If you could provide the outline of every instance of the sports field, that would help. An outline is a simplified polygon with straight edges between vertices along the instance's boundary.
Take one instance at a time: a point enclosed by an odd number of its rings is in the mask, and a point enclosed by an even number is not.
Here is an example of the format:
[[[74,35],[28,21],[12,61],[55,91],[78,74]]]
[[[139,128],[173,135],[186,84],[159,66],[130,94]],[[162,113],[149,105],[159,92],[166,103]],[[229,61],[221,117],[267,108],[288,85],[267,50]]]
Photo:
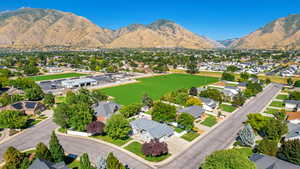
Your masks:
[[[61,74],[57,74],[47,75],[35,76],[27,77],[30,79],[36,81],[52,80],[56,79],[69,78],[82,76],[86,76],[89,74],[73,73],[65,73]]]
[[[183,88],[198,87],[217,82],[219,78],[211,77],[207,77],[195,75],[185,74],[168,74],[170,75],[157,76],[146,78],[141,78],[137,80],[141,82],[136,83],[123,85],[109,88],[101,89],[104,93],[110,96],[114,97],[116,102],[122,105],[127,105],[132,103],[136,103],[141,101],[143,95],[146,93],[155,100],[157,100],[166,93],[172,91],[177,90]]]

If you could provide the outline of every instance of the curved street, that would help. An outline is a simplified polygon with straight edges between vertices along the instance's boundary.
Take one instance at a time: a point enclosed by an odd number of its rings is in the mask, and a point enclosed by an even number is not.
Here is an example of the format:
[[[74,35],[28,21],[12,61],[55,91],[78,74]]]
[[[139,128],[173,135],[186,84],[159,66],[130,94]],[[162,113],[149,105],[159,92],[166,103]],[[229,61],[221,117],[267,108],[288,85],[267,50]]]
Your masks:
[[[196,169],[206,156],[217,150],[227,148],[234,140],[237,133],[243,124],[242,124],[246,119],[247,114],[252,113],[259,113],[280,90],[282,86],[274,84],[271,84],[260,94],[248,102],[240,109],[236,113],[229,117],[204,137],[197,141],[190,147],[179,155],[168,160],[161,162],[157,168],[168,169]],[[94,163],[98,155],[105,153],[112,152],[125,164],[128,164],[131,169],[148,169],[153,168],[148,165],[115,148],[94,141],[81,138],[63,136],[59,135],[58,137],[66,152],[80,155],[87,151]],[[34,147],[37,143],[42,142],[48,144],[49,139],[52,131],[56,129],[58,126],[52,122],[52,118],[49,118],[33,128],[27,129],[23,132],[6,141],[0,145],[0,160],[2,161],[2,156],[8,146],[13,146],[20,150],[25,150]]]

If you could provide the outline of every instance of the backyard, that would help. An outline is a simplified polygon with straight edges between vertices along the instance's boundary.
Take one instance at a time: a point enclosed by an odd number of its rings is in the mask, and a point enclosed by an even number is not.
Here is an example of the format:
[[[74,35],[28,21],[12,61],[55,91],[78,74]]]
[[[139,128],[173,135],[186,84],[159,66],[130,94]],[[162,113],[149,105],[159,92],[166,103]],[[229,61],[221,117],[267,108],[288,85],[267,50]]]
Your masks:
[[[157,100],[167,92],[174,91],[183,88],[197,87],[206,85],[217,82],[219,78],[200,76],[196,75],[184,74],[169,74],[171,75],[156,76],[148,78],[144,78],[136,79],[140,82],[136,83],[123,85],[115,87],[107,88],[100,90],[108,95],[112,96],[116,102],[122,105],[126,105],[134,103],[140,102],[143,95],[147,93],[152,99]]]
[[[77,77],[83,76],[87,76],[89,74],[75,73],[65,73],[61,74],[57,74],[47,75],[35,76],[31,76],[27,78],[35,81],[53,80],[58,79],[68,78]]]

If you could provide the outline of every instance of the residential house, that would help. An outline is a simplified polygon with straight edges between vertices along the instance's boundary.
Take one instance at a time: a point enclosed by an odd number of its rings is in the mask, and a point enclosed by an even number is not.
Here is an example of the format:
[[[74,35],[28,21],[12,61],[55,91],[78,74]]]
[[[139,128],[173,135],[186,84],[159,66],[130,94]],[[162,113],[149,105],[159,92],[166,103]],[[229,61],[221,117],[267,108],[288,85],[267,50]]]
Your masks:
[[[300,166],[296,165],[286,161],[281,160],[275,157],[270,156],[263,154],[258,154],[254,153],[250,158],[250,160],[256,164],[256,168],[259,169],[300,169]]]
[[[174,132],[173,128],[163,123],[160,123],[152,120],[146,119],[140,118],[142,119],[137,119],[131,122],[130,123],[131,126],[133,131],[133,134],[137,136],[142,140],[148,142],[152,140],[153,139],[157,139],[161,141],[163,141],[172,136]]]
[[[285,137],[285,141],[297,139],[300,139],[300,124],[288,123],[288,133]]]
[[[245,82],[241,82],[239,83],[238,83],[237,87],[241,89],[239,90],[245,90],[247,86],[247,83]]]
[[[20,111],[27,115],[33,115],[42,112],[47,109],[46,108],[45,105],[42,104],[42,103],[34,101],[21,101],[9,105],[3,108],[2,110],[15,110]]]
[[[284,101],[285,105],[285,109],[289,111],[300,111],[300,101],[296,100],[286,100]]]
[[[287,116],[287,120],[291,123],[298,124],[300,124],[300,112],[286,112]]]
[[[241,91],[239,87],[231,86],[226,86],[223,90],[224,95],[232,99],[234,96],[235,96]]]
[[[53,163],[49,161],[43,160],[38,158],[37,157],[29,167],[28,169],[69,169],[65,163],[64,162],[54,163]]]
[[[191,115],[196,119],[197,119],[201,118],[205,111],[205,109],[201,106],[188,106],[190,107],[186,107],[178,110],[179,113],[187,113]]]
[[[217,102],[209,98],[201,97],[199,97],[202,102],[203,106],[202,104],[204,110],[209,111],[213,112],[212,111],[217,107]]]
[[[120,109],[120,105],[117,104],[117,103],[109,101],[100,101],[102,102],[98,102],[92,106],[93,112],[94,110],[94,115],[95,115],[98,121],[106,122],[107,118],[108,119],[115,113]]]

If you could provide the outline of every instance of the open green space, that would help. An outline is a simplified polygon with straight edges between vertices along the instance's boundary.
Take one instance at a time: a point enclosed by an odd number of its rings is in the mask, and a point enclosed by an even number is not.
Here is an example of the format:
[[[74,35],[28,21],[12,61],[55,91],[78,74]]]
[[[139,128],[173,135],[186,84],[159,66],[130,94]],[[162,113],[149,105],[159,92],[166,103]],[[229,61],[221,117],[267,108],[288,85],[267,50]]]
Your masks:
[[[191,142],[192,141],[200,135],[199,133],[193,132],[189,132],[180,137],[186,140],[187,141]]]
[[[270,106],[275,107],[281,107],[279,108],[284,107],[284,103],[280,101],[273,101],[270,105]]]
[[[76,160],[74,160],[74,161],[69,164],[68,163],[68,168],[73,169],[79,169],[80,167],[80,161]]]
[[[140,82],[136,83],[123,85],[109,88],[101,89],[105,94],[112,96],[117,103],[124,105],[140,102],[143,96],[146,92],[152,99],[156,100],[160,99],[165,93],[177,90],[183,88],[198,87],[217,82],[218,78],[186,74],[171,74],[167,75],[157,76],[146,78],[136,79]]]
[[[87,76],[89,74],[75,73],[65,73],[61,74],[55,74],[47,75],[35,76],[31,76],[27,78],[35,81],[53,80],[58,79],[68,78],[77,77],[83,76]]]
[[[132,143],[125,147],[125,149],[145,159],[146,160],[153,162],[158,162],[163,160],[171,156],[171,154],[162,155],[157,157],[147,156],[144,155],[142,151],[142,144],[138,142],[132,142]]]
[[[210,115],[202,122],[201,123],[201,124],[206,126],[210,127],[214,126],[217,122],[217,121],[216,117],[215,117],[211,115]]]
[[[224,104],[220,105],[221,110],[225,111],[226,112],[232,112],[236,110],[236,107],[235,107],[231,105]]]
[[[280,94],[282,95],[278,95],[276,98],[276,99],[283,100],[284,100],[288,99],[288,95]]]
[[[271,114],[276,114],[274,113],[281,111],[278,109],[267,108],[264,113]]]
[[[114,144],[118,146],[121,146],[125,144],[129,141],[133,139],[129,138],[124,140],[118,139],[113,139],[107,135],[99,135],[97,136],[91,136],[92,138],[99,139],[103,141],[104,141]]]

